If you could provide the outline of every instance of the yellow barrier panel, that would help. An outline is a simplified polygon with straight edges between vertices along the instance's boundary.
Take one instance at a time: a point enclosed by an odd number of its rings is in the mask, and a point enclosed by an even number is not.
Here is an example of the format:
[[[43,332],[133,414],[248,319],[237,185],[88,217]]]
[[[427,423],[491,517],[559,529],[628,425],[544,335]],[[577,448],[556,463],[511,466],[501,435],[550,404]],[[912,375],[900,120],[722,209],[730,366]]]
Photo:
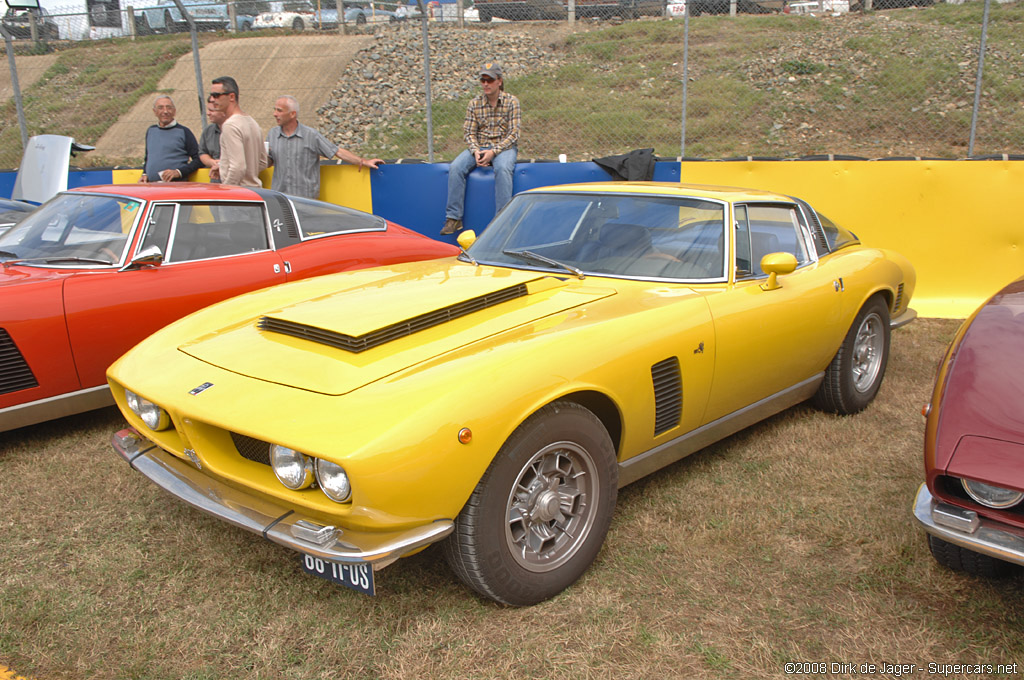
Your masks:
[[[1005,284],[1024,274],[1024,229],[1017,204],[1024,182],[1024,162],[1014,161],[770,161],[682,162],[681,173],[684,182],[763,188],[803,198],[834,221],[855,232],[868,245],[893,249],[908,257],[916,268],[918,280],[912,304],[921,317],[964,318]]]

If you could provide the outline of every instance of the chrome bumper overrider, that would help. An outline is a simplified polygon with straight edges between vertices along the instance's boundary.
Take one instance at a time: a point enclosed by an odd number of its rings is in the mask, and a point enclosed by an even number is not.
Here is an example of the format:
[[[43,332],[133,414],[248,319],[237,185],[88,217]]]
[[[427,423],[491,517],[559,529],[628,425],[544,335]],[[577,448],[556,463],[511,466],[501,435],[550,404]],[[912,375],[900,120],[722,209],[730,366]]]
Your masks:
[[[927,532],[946,541],[977,553],[986,555],[1008,562],[1024,565],[1024,537],[1012,531],[1004,524],[980,517],[975,512],[937,501],[932,495],[924,483],[919,487],[914,506],[914,516]]]
[[[155,445],[131,427],[114,434],[112,443],[115,451],[134,468],[169,493],[197,508],[231,524],[261,535],[269,540],[302,553],[330,561],[344,563],[371,563],[376,570],[388,565],[407,553],[440,540],[452,532],[454,526],[451,520],[438,521],[408,530],[388,532],[363,532],[324,526],[316,520],[217,481]]]

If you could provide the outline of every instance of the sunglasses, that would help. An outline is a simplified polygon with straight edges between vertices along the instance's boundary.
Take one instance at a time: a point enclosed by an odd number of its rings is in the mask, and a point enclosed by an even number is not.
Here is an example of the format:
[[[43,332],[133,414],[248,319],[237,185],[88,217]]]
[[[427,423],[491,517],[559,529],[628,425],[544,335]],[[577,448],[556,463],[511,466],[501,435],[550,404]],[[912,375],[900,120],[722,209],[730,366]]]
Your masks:
[[[207,101],[213,101],[231,93],[226,92],[210,92]]]
[[[496,81],[494,80],[496,79],[484,76],[480,78],[480,82],[483,83],[491,83]]]

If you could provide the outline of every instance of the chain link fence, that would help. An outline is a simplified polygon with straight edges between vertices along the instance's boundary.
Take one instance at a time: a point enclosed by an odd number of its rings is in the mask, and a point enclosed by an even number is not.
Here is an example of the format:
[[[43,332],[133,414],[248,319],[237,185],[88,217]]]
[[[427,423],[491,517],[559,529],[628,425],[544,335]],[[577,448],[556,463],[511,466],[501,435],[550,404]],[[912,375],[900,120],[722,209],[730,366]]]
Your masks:
[[[4,17],[20,86],[31,97],[46,98],[46,82],[85,66],[84,43],[101,52],[112,68],[140,45],[184,41],[160,77],[122,95],[131,103],[100,130],[27,109],[27,132],[65,134],[98,147],[95,156],[110,164],[142,161],[144,129],[153,123],[152,102],[158,92],[175,97],[179,120],[198,134],[204,124],[202,91],[215,76],[232,75],[240,82],[242,108],[268,130],[273,124],[273,102],[283,93],[300,101],[300,118],[346,148],[367,157],[448,161],[463,148],[462,123],[468,100],[478,92],[480,63],[493,59],[504,66],[506,89],[519,97],[524,111],[519,158],[584,160],[652,146],[658,156],[699,158],[844,156],[957,158],[1024,153],[1023,4],[974,2],[916,8],[913,0],[874,0],[874,8],[902,4],[909,8],[878,12],[844,0],[733,0],[623,0],[526,1],[400,6],[395,3],[240,0],[236,3],[185,3],[199,32],[190,36],[196,52],[188,53],[189,36],[164,35],[188,29],[188,22],[172,1],[141,7],[82,0],[81,12],[40,11],[20,32]]]

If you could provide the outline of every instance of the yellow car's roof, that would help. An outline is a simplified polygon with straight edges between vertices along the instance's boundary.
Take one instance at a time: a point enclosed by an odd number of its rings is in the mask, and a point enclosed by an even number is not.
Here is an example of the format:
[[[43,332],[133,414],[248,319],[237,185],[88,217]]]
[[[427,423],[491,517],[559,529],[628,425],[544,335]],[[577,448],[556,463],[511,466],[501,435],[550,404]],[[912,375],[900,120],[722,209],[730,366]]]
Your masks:
[[[608,181],[602,182],[581,183],[533,188],[526,193],[543,192],[561,192],[661,194],[697,197],[725,201],[792,201],[791,197],[774,192],[737,187],[669,182]]]

